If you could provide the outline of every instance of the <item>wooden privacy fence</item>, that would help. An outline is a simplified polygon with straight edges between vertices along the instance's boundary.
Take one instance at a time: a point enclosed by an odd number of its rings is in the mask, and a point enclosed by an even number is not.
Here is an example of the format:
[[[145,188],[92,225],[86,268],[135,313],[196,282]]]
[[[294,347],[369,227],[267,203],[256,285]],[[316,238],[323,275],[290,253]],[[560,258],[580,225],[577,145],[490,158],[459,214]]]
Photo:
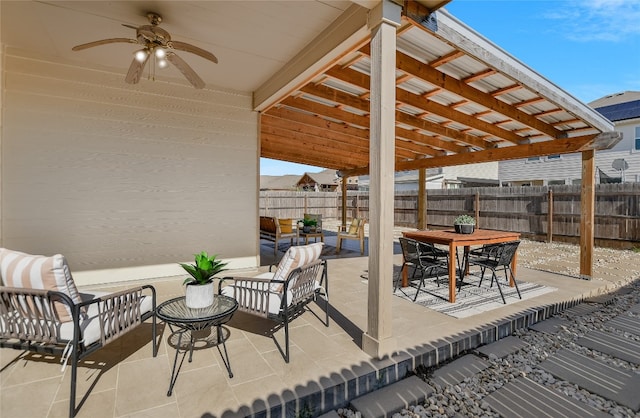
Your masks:
[[[580,200],[580,186],[543,186],[539,187],[499,187],[448,189],[428,189],[426,195],[426,223],[428,228],[451,228],[455,217],[461,214],[467,214],[475,217],[480,228],[520,232],[524,235],[540,239],[577,240],[579,234],[581,209]],[[594,234],[600,245],[631,246],[640,241],[640,183],[596,185]],[[261,192],[260,214],[282,217],[302,218],[303,213],[319,213],[328,218],[339,218],[341,214],[341,192]],[[418,192],[396,192],[394,206],[394,223],[399,226],[416,227],[418,218]],[[347,217],[369,217],[369,207],[368,192],[347,192]]]

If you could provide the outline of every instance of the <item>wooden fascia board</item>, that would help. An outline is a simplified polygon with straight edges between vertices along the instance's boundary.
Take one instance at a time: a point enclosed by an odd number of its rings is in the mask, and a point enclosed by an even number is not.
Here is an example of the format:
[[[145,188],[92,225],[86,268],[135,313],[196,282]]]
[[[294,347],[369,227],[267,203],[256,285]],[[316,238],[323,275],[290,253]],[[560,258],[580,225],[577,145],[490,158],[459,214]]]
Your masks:
[[[521,145],[517,145],[472,152],[461,154],[453,154],[449,155],[397,163],[395,169],[396,171],[413,170],[423,168],[432,168],[470,164],[519,159],[537,156],[542,156],[573,153],[591,149],[595,140],[598,135],[586,135],[588,136],[561,139]],[[349,170],[347,174],[351,176],[363,175],[368,173],[368,168]]]
[[[429,13],[427,9],[419,5],[412,8],[412,13],[407,13],[407,17],[415,26],[419,27],[478,60],[497,70],[503,75],[541,95],[548,101],[581,119],[589,125],[603,132],[614,130],[614,125],[603,116],[537,73],[484,37],[460,21],[444,10],[434,11],[437,23],[437,28],[434,32],[421,24],[421,19]],[[552,136],[558,138],[558,134]],[[536,128],[542,132],[549,133]]]
[[[264,111],[295,91],[314,77],[336,63],[343,56],[357,49],[370,40],[370,30],[367,25],[369,10],[353,3],[349,8],[345,11],[320,34],[308,44],[253,93],[253,108],[257,111]]]
[[[583,150],[587,150],[591,149],[596,150],[604,150],[609,149],[613,147],[623,139],[623,133],[616,131],[612,132],[604,132],[597,135],[588,145],[583,148]]]
[[[434,161],[424,165],[419,164],[415,167],[397,167],[398,170],[439,167],[479,163],[501,161],[506,160],[526,158],[534,156],[543,156],[579,152],[593,140],[595,136],[584,136],[586,137],[560,139],[530,144],[518,145],[465,153],[466,154],[454,154],[441,157],[433,157]],[[417,163],[425,163],[422,160]]]

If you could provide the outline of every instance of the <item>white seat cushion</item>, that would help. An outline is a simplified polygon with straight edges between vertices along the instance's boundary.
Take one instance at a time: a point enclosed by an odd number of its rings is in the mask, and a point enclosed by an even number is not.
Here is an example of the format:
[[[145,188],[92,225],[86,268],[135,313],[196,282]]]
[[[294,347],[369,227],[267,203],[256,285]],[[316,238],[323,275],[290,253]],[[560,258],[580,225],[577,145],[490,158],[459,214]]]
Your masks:
[[[100,340],[101,336],[99,314],[99,308],[100,302],[89,305],[86,318],[81,319],[80,326],[84,346],[88,346]],[[62,323],[60,330],[60,338],[67,340],[72,340],[73,336],[73,322]],[[148,295],[144,295],[141,300],[141,304],[140,308],[142,314],[148,313],[152,310],[153,304],[152,297]],[[99,297],[108,295],[110,293],[104,292],[81,293],[82,300],[91,300]]]
[[[282,293],[278,292],[268,291],[268,300],[266,299],[261,300],[252,302],[257,302],[260,307],[264,310],[265,305],[268,301],[268,308],[267,310],[269,314],[277,315],[280,311],[282,300]],[[236,286],[232,284],[227,286],[223,288],[221,293],[226,296],[233,298],[235,298],[236,287],[238,288],[238,292],[242,291],[240,286]],[[290,307],[292,298],[292,293],[288,290],[287,295],[288,304]],[[263,292],[259,292],[260,297],[264,297],[265,293]],[[254,282],[251,288],[257,288],[257,284]]]

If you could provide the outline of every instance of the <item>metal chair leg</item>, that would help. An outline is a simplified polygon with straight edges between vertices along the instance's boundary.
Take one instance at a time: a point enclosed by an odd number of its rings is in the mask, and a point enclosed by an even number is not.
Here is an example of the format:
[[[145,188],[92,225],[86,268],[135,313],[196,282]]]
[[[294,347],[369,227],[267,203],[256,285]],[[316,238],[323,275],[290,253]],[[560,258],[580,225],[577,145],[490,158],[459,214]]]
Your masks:
[[[497,277],[494,270],[493,272],[492,270],[492,277],[491,288],[492,286],[494,281],[494,279],[497,285],[502,299],[504,304],[506,304],[506,301],[504,295],[502,291],[501,286]]]

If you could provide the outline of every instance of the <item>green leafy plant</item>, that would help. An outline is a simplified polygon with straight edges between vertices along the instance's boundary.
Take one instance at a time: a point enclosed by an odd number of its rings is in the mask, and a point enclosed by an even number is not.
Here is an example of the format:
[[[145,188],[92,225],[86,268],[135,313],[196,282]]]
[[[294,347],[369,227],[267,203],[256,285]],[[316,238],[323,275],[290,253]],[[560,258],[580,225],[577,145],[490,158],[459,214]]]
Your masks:
[[[475,218],[469,215],[460,215],[454,219],[454,225],[475,225]]]
[[[191,283],[206,284],[212,281],[214,275],[227,270],[224,267],[228,264],[218,259],[216,259],[217,255],[209,256],[205,251],[195,255],[195,264],[178,263],[192,276],[186,278],[183,284]]]
[[[304,226],[308,226],[313,227],[317,226],[317,219],[311,218],[303,218],[302,221]]]

